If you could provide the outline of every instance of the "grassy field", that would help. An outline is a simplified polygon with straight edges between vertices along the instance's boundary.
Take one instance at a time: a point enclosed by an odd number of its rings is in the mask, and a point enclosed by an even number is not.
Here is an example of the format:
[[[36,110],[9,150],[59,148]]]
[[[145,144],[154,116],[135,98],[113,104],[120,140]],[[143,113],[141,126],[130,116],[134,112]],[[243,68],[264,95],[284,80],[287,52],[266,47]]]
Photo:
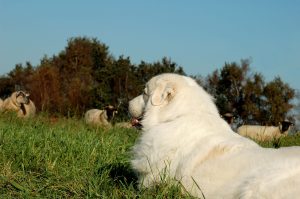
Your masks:
[[[25,121],[14,117],[13,115],[0,115],[0,198],[192,198],[186,195],[180,194],[180,186],[166,183],[151,189],[139,190],[136,185],[136,178],[129,165],[130,149],[138,136],[139,132],[133,129],[112,128],[108,130],[89,127],[84,124],[82,120],[58,118],[59,119],[50,119],[45,116],[40,116],[32,120]],[[266,147],[274,147],[294,145],[300,145],[300,136],[290,136],[278,142],[260,143]]]
[[[129,165],[130,148],[134,143],[139,133],[134,129],[129,129],[115,128],[107,130],[94,128],[86,126],[81,120],[60,118],[56,119],[49,119],[43,115],[35,119],[27,121],[21,120],[11,115],[0,115],[0,198],[191,198],[180,194],[180,189],[177,185],[164,184],[149,190],[139,190],[136,185],[136,178]]]

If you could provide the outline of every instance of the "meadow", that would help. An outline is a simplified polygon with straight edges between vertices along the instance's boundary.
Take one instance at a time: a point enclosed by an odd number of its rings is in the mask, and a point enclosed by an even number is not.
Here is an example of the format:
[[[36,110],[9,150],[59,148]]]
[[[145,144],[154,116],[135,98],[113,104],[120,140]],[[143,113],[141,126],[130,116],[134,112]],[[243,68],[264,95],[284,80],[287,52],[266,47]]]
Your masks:
[[[40,116],[31,120],[22,120],[17,118],[11,114],[0,115],[0,198],[192,198],[188,196],[181,194],[179,186],[170,184],[163,184],[152,189],[137,189],[137,179],[129,164],[130,150],[139,134],[138,130],[121,128],[102,129],[87,126],[81,119],[72,118],[68,119],[64,118],[50,118],[46,116]]]
[[[139,189],[136,182],[137,180],[136,176],[130,167],[130,149],[139,135],[139,131],[134,129],[116,128],[106,129],[90,127],[85,124],[81,119],[71,118],[51,118],[46,115],[41,115],[31,120],[22,120],[17,118],[12,114],[0,115],[0,198],[193,198],[186,193],[181,193],[181,189],[180,185],[171,183],[165,183],[150,189]],[[300,136],[289,136],[276,142],[260,143],[263,147],[275,147],[295,145],[300,145]]]

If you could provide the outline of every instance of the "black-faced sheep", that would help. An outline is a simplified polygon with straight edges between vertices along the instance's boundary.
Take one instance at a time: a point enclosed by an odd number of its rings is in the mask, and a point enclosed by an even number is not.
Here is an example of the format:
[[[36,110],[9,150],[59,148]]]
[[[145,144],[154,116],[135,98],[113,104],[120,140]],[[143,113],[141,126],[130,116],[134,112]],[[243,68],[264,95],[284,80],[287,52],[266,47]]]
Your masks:
[[[284,121],[279,123],[279,126],[270,126],[250,125],[244,125],[240,126],[237,130],[237,133],[243,136],[245,136],[255,140],[262,141],[267,141],[277,139],[283,136],[287,136],[291,126],[293,126],[293,123],[286,121]]]
[[[18,117],[22,117],[24,118],[31,117],[35,116],[36,110],[36,108],[33,102],[29,98],[29,93],[22,91],[15,91],[17,92],[13,92],[10,97],[6,98],[3,102],[2,107],[2,112],[12,111],[16,112]]]
[[[96,126],[111,127],[111,121],[117,112],[116,108],[110,105],[107,106],[103,109],[105,110],[96,109],[92,109],[88,110],[85,114],[85,122],[88,124]]]

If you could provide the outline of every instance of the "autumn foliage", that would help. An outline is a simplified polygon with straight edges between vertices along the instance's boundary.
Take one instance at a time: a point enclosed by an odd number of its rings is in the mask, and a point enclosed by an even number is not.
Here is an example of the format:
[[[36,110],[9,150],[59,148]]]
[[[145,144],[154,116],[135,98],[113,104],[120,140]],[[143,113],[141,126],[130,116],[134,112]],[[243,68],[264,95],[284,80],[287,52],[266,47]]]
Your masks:
[[[79,37],[69,39],[69,40],[64,50],[51,57],[44,56],[36,67],[27,62],[24,67],[22,64],[17,64],[13,70],[6,75],[0,76],[0,95],[3,99],[11,94],[14,90],[23,89],[31,92],[31,98],[35,103],[38,111],[46,112],[50,114],[58,114],[68,116],[82,116],[87,109],[94,108],[102,108],[109,104],[118,106],[119,117],[123,118],[128,116],[127,109],[128,101],[142,91],[144,84],[153,76],[165,72],[172,72],[181,74],[185,74],[184,69],[165,57],[161,60],[153,63],[148,63],[141,61],[138,65],[132,64],[129,57],[120,56],[116,58],[110,54],[108,46],[93,38]],[[205,78],[194,77],[216,98],[216,102],[221,114],[228,112],[232,113],[240,119],[240,123],[254,121],[258,123],[274,124],[283,119],[287,118],[289,110],[293,107],[291,103],[295,95],[295,91],[291,88],[278,77],[270,82],[265,82],[263,76],[258,73],[250,74],[250,60],[242,60],[240,64],[236,63],[226,63],[220,70],[216,70]]]
[[[172,72],[184,74],[183,69],[166,58],[153,64],[143,62],[138,66],[131,64],[129,57],[124,58],[122,55],[117,59],[110,54],[107,46],[96,39],[92,39],[84,37],[79,37],[70,39],[66,48],[57,55],[49,58],[47,56],[43,57],[39,65],[33,67],[28,61],[25,66],[18,64],[8,75],[0,77],[0,95],[5,98],[13,91],[17,89],[23,89],[31,92],[31,98],[35,103],[39,111],[47,112],[51,114],[58,114],[70,116],[76,115],[81,116],[88,108],[101,108],[109,104],[119,107],[120,116],[127,116],[127,104],[130,99],[141,92],[142,86],[150,77],[163,72]]]

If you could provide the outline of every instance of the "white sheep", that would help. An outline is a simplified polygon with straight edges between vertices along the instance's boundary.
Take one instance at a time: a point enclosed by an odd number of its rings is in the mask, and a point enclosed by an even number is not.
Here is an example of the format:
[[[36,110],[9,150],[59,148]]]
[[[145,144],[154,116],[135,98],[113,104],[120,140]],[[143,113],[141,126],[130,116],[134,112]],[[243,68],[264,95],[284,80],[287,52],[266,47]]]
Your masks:
[[[118,122],[114,124],[114,127],[123,128],[133,128],[133,126],[131,122]]]
[[[237,133],[243,136],[248,137],[255,140],[260,141],[267,141],[277,139],[281,138],[279,137],[287,136],[291,126],[293,126],[293,123],[286,121],[284,121],[279,123],[279,126],[270,126],[250,125],[244,125],[240,126],[237,130]]]
[[[29,100],[28,104],[23,104],[17,114],[19,116],[17,117],[22,117],[26,118],[30,117],[34,117],[36,113],[36,107],[33,101],[31,100]]]
[[[0,111],[2,111],[3,101],[0,97]]]
[[[18,117],[21,117],[26,118],[35,116],[36,110],[36,108],[33,102],[29,98],[29,94],[28,92],[20,91],[15,91],[17,92],[13,92],[10,97],[6,98],[3,102],[1,110],[3,112],[13,111],[16,112]]]
[[[96,126],[111,127],[111,121],[116,113],[117,113],[116,109],[113,106],[109,105],[105,107],[104,110],[96,109],[92,109],[88,110],[85,114],[85,122],[88,124]]]

